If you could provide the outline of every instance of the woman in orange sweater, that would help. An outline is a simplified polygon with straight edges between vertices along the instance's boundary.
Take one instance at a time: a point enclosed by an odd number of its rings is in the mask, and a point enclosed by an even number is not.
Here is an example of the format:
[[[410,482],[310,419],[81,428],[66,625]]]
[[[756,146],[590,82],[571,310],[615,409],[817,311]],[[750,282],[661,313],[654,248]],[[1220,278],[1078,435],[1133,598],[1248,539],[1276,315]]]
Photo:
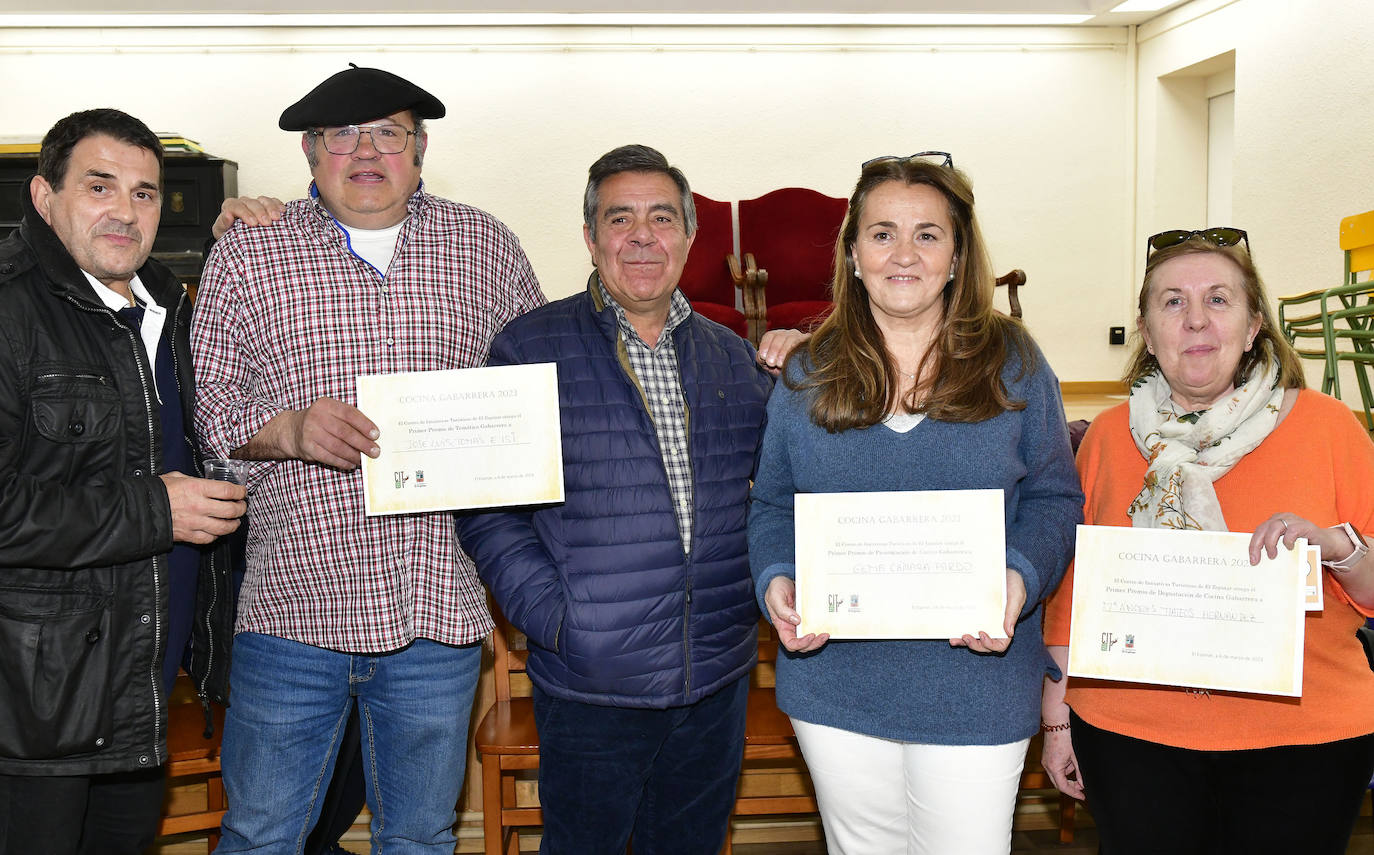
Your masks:
[[[1374,531],[1374,445],[1348,408],[1330,397],[1305,389],[1298,357],[1278,330],[1241,229],[1165,232],[1150,239],[1137,323],[1141,341],[1125,376],[1132,386],[1130,400],[1102,414],[1089,429],[1077,457],[1088,524],[1252,532],[1250,562],[1304,538],[1322,548],[1325,610],[1306,614],[1302,697],[1292,698],[1076,678],[1046,681],[1042,710],[1045,766],[1061,791],[1089,802],[1105,853],[1344,853],[1365,787],[1374,771],[1374,673],[1355,632],[1374,611],[1374,560],[1359,529]],[[1047,607],[1045,639],[1061,669],[1066,663],[1073,569]]]

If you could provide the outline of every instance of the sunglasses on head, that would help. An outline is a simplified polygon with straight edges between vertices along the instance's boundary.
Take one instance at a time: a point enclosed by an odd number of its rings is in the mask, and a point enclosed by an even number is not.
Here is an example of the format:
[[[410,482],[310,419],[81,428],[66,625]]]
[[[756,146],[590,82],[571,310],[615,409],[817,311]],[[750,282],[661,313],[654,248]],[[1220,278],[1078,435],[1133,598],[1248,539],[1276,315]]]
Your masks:
[[[1200,237],[1204,240],[1218,247],[1229,247],[1243,242],[1248,255],[1250,251],[1247,232],[1245,230],[1232,227],[1211,227],[1206,229],[1194,230],[1175,229],[1161,232],[1148,238],[1146,257],[1147,261],[1153,252],[1181,244],[1195,237]]]
[[[905,156],[890,155],[873,158],[863,163],[860,169],[865,169],[872,164],[890,161],[897,161],[901,162],[915,159],[934,158],[943,158],[942,166],[949,168],[954,168],[951,153],[940,151],[925,151]]]

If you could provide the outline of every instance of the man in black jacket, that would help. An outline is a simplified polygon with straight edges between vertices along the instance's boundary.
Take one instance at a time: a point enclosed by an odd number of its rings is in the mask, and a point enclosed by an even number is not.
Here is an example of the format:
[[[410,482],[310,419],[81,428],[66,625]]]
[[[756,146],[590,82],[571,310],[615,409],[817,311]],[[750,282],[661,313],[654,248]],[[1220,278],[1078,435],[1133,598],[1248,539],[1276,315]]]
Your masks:
[[[188,339],[190,306],[184,290],[167,268],[148,258],[160,218],[162,149],[157,137],[140,121],[114,109],[77,112],[58,122],[43,139],[38,175],[30,180],[21,227],[0,244],[0,663],[0,853],[139,853],[152,841],[161,806],[168,694],[179,663],[186,665],[204,702],[225,700],[232,609],[224,541],[246,509],[242,486],[200,478],[200,454],[191,430],[194,397]]]

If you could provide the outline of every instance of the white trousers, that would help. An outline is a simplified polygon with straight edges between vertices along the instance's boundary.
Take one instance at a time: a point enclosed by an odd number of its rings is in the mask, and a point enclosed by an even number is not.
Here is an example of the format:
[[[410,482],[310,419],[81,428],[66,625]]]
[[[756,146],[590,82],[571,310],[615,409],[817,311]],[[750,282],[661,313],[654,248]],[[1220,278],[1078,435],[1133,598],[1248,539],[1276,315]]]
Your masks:
[[[817,794],[829,855],[1008,855],[1016,796],[1029,739],[1005,745],[948,746],[911,743],[883,739],[791,719]]]

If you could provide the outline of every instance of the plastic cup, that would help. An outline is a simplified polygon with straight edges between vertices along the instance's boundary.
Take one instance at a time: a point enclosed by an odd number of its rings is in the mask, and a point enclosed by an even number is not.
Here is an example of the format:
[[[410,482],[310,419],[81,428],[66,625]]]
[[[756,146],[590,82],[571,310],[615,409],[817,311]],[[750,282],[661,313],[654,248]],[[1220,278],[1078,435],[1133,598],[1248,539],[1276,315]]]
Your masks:
[[[204,460],[204,477],[211,480],[226,481],[246,487],[247,475],[247,461],[234,459],[222,459],[217,458]]]

